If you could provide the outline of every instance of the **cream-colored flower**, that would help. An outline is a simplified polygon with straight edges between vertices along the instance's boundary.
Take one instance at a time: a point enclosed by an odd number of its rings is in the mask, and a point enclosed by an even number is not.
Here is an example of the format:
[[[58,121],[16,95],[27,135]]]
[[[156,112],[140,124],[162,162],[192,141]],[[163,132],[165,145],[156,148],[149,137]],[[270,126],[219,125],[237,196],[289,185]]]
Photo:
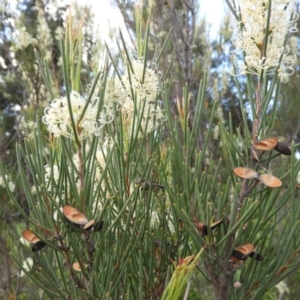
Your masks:
[[[234,41],[237,53],[243,52],[245,56],[245,62],[236,58],[235,62],[240,74],[249,73],[259,75],[263,72],[271,75],[276,69],[280,75],[285,73],[289,74],[293,73],[293,64],[295,60],[294,56],[289,55],[289,49],[283,47],[284,43],[285,35],[289,32],[296,30],[295,24],[298,17],[295,13],[291,22],[290,17],[294,7],[295,0],[284,2],[281,0],[272,0],[272,4],[270,12],[270,20],[267,34],[266,29],[268,17],[268,1],[256,0],[240,0],[239,4],[241,18],[241,22],[236,22],[235,27],[239,33]],[[263,57],[263,51],[266,46],[266,52]],[[265,44],[267,39],[267,46]]]
[[[15,190],[15,183],[11,181],[8,182],[9,190],[12,192],[16,191]]]
[[[70,94],[71,109],[77,133],[78,137],[81,141],[94,135],[96,136],[100,136],[102,132],[102,127],[107,123],[112,121],[111,116],[108,120],[107,112],[101,111],[97,120],[99,99],[95,96],[92,101],[87,104],[86,100],[80,96],[77,92],[73,91]],[[63,136],[73,139],[75,138],[72,126],[71,117],[68,105],[67,97],[63,97],[59,99],[55,99],[51,102],[50,107],[45,108],[42,120],[47,126],[48,130],[56,137]],[[83,117],[82,115],[86,105],[88,105]]]
[[[284,295],[285,294],[289,294],[290,292],[290,290],[286,283],[287,282],[284,282],[283,280],[281,281],[276,285],[275,286],[278,290],[280,296]],[[283,297],[278,297],[281,298]]]
[[[216,110],[216,114],[220,122],[223,124],[225,123],[225,120],[222,106],[220,105],[219,104]]]
[[[52,177],[54,181],[57,182],[59,178],[59,170],[57,165],[53,165],[53,168],[50,167],[52,166],[46,165],[44,166],[45,172],[45,181],[47,187]]]
[[[7,69],[7,66],[4,59],[1,57],[0,58],[0,67],[3,69]]]
[[[25,121],[24,117],[20,116],[16,118],[18,123],[19,129],[24,136],[28,136],[31,135],[36,127],[36,123],[32,121]]]
[[[8,187],[11,192],[14,192],[15,190],[15,183],[9,180],[9,176],[7,175],[5,175],[5,178],[8,183]],[[4,187],[5,189],[6,187],[6,185],[4,180],[2,176],[0,176],[0,186]]]
[[[28,259],[27,257],[27,259],[23,261],[22,267],[26,272],[30,272],[31,268],[32,270],[33,264],[33,259],[29,257]],[[16,274],[18,275],[16,276],[21,277],[25,275],[25,272],[22,270]]]
[[[94,213],[96,211],[102,211],[103,209],[103,200],[99,198],[95,199],[94,200],[92,206],[92,212]],[[105,189],[105,185],[104,182],[102,181],[103,184],[100,185],[103,186]]]
[[[242,286],[241,282],[237,281],[233,283],[235,284],[233,285],[235,289],[240,289]]]
[[[19,237],[19,242],[24,245],[28,247],[30,246],[30,243],[22,237],[20,239]]]
[[[132,88],[137,94],[138,98],[147,102],[152,101],[155,99],[159,90],[159,77],[157,72],[153,67],[154,65],[149,64],[144,67],[144,60],[134,60],[131,62],[132,66],[132,71],[128,72],[128,68],[122,77],[122,81],[127,92],[130,96],[131,92],[130,89]],[[128,67],[130,69],[129,64]]]
[[[30,191],[32,195],[36,195],[37,194],[37,190],[36,186],[32,185],[34,186],[31,186]]]
[[[65,30],[62,26],[60,26],[56,28],[55,31],[55,38],[56,40],[60,40],[64,38]]]
[[[53,219],[56,221],[58,221],[58,217],[59,213],[58,215],[58,210],[54,210],[53,215]],[[61,207],[60,206],[60,211],[63,212],[63,208]],[[57,197],[56,202],[59,203],[59,199]]]
[[[220,129],[219,131],[219,125],[215,125],[213,132],[213,138],[214,140],[218,140],[219,138]]]
[[[153,228],[158,228],[160,225],[161,227],[162,219],[161,221],[158,212],[155,210],[153,210],[151,214],[150,223],[150,228],[155,229]],[[173,220],[173,216],[169,214],[164,214],[164,215],[166,218],[166,223],[168,227],[171,234],[172,234],[175,232],[175,228]]]
[[[300,184],[300,170],[297,174],[296,178],[297,184]]]
[[[36,46],[38,43],[37,39],[33,38],[32,36],[27,30],[25,26],[23,26],[16,31],[16,35],[15,38],[16,42],[14,46],[16,48],[13,50],[21,50],[28,47],[30,45]]]
[[[44,54],[44,59],[49,60],[52,58],[52,54],[50,50],[51,45],[53,44],[52,35],[49,25],[49,22],[47,22],[45,13],[43,9],[38,7],[36,7],[36,9],[38,13],[37,19],[39,31],[38,29],[37,33],[37,37],[40,42],[42,41],[44,48],[45,53]]]
[[[114,109],[118,109],[117,104],[119,100],[123,95],[120,94],[120,89],[117,84],[118,80],[117,81],[115,77],[108,77],[106,80],[105,87],[104,104],[106,107],[109,114],[113,115]],[[96,95],[98,95],[103,88],[103,81],[99,80],[95,88],[94,93]],[[87,94],[90,94],[93,83],[92,83],[87,86],[87,91],[86,89]]]
[[[156,129],[162,122],[166,120],[166,116],[164,114],[159,101],[157,101],[157,95],[159,91],[159,74],[151,64],[144,66],[144,60],[135,60],[131,62],[132,70],[128,64],[127,68],[128,68],[122,77],[121,82],[117,82],[116,85],[118,87],[120,96],[119,101],[121,112],[122,110],[124,126],[129,137],[131,134],[135,135],[139,132],[140,137],[142,132],[147,133]]]
[[[152,228],[156,228],[158,227],[160,223],[159,218],[157,211],[153,211],[151,215],[150,223],[150,227]]]
[[[96,153],[96,158],[99,165],[102,172],[104,170],[106,166],[106,162],[108,158],[109,152],[112,147],[112,144],[109,139],[105,139],[103,143],[102,142],[101,147],[99,146]]]
[[[60,174],[60,171],[59,166],[55,165],[51,168],[51,166],[47,165],[44,166],[45,172],[45,181],[47,189],[50,191],[53,189],[58,182]],[[79,171],[80,163],[78,155],[78,153],[77,153],[73,155],[73,162],[74,168],[68,167],[68,172],[70,173]],[[76,186],[79,191],[81,187],[80,178],[76,175],[75,175],[76,179]],[[69,183],[67,188],[68,190],[69,188]]]

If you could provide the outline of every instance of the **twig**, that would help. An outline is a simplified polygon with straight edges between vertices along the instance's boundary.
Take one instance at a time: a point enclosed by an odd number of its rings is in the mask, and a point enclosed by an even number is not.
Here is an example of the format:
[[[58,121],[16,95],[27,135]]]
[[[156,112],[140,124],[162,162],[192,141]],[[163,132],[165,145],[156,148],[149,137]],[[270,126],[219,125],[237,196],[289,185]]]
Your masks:
[[[258,136],[258,132],[260,125],[261,104],[261,83],[259,80],[257,84],[256,95],[256,107],[255,118],[253,122],[253,145],[257,140]]]
[[[82,196],[82,205],[81,209],[84,214],[85,214],[85,200],[83,195],[84,187],[84,164],[82,156],[82,151],[81,144],[78,149],[78,155],[80,166],[79,165],[80,170],[79,171],[80,185]]]
[[[243,181],[242,185],[242,189],[239,195],[237,203],[238,203],[238,205],[237,210],[240,211],[244,200],[247,196],[252,190],[259,182],[260,181],[256,179],[254,183],[247,189],[248,185],[248,181],[246,180]]]
[[[189,293],[191,285],[191,280],[189,280],[187,286],[184,296],[183,300],[187,300],[188,298]]]

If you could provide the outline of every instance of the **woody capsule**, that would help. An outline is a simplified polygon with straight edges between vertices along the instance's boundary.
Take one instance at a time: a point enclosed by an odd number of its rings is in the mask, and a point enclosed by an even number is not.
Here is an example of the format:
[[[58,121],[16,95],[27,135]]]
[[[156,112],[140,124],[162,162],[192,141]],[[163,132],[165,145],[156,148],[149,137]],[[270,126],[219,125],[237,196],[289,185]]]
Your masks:
[[[101,230],[103,226],[104,222],[102,221],[95,222],[93,219],[89,221],[85,215],[73,207],[71,206],[64,206],[63,209],[63,213],[67,220],[74,224],[77,227],[81,227],[84,229],[83,230],[87,231],[93,228],[96,232]]]
[[[23,238],[28,242],[32,244],[33,244],[32,249],[31,247],[32,252],[36,252],[40,250],[45,247],[46,244],[37,237],[32,231],[28,230],[24,230],[22,234]]]
[[[255,252],[255,248],[253,244],[247,244],[236,247],[233,251],[230,260],[233,261],[244,261],[249,257],[254,257],[256,261],[261,261],[263,260],[263,256],[259,253]]]
[[[88,220],[84,214],[78,211],[78,210],[71,206],[64,206],[63,209],[63,213],[66,218],[71,222],[77,225],[84,225],[89,222],[88,221]]]
[[[269,137],[271,138],[268,138],[258,141],[253,144],[253,148],[258,151],[269,151],[275,148],[278,143],[278,139],[274,137]]]
[[[273,149],[280,153],[284,155],[291,155],[291,150],[289,145],[285,143],[278,141],[278,139],[274,137],[270,137],[259,141],[253,144],[253,149],[257,151],[269,151]]]
[[[222,223],[223,223],[223,220],[219,220],[215,222],[210,225],[207,225],[201,222],[198,222],[196,226],[197,228],[197,229],[202,236],[204,236],[208,235],[208,228],[209,226],[211,230],[215,229],[217,227]]]

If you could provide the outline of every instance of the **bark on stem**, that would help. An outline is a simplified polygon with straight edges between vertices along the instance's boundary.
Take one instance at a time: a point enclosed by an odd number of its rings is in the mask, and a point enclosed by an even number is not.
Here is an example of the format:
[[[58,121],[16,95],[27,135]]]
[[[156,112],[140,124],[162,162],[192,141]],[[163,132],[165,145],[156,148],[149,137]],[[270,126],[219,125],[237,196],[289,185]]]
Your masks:
[[[84,187],[84,164],[82,154],[82,148],[80,144],[78,148],[79,167],[80,168],[79,173],[80,187],[82,199],[82,207],[81,209],[83,214],[85,214],[85,200],[83,195]]]
[[[261,116],[261,81],[259,80],[257,85],[256,94],[256,102],[255,100],[256,108],[255,115],[253,123],[253,140],[252,144],[253,144],[257,141],[258,137],[258,131],[260,126]]]

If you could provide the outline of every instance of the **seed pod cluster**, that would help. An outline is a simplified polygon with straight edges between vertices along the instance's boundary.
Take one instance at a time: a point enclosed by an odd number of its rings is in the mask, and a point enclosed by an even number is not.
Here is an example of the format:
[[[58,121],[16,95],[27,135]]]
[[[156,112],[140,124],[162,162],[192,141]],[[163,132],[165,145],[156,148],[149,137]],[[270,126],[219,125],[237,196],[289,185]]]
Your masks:
[[[250,257],[253,258],[258,261],[262,261],[264,259],[262,255],[260,253],[256,252],[255,251],[255,246],[252,244],[247,244],[236,247],[234,250],[233,249],[232,255],[230,260],[235,261],[244,261],[248,258]]]
[[[85,215],[73,207],[71,206],[64,206],[63,209],[63,213],[67,220],[74,224],[76,226],[82,227],[83,230],[87,231],[93,228],[94,231],[99,231],[102,229],[104,222],[102,221],[95,222],[93,219],[89,221]]]
[[[282,186],[281,180],[274,176],[270,174],[263,174],[259,175],[254,169],[242,167],[236,167],[233,171],[235,175],[243,179],[249,180],[253,179],[257,179],[265,185],[272,188],[276,188]],[[278,141],[278,139],[274,137],[270,137],[254,143],[251,149],[251,156],[258,162],[258,157],[255,151],[269,151],[274,149],[280,153],[286,155],[291,155],[291,151],[290,147],[286,144]]]
[[[233,170],[233,171],[235,174],[237,176],[243,179],[249,180],[252,179],[256,179],[260,181],[265,185],[272,188],[276,188],[282,186],[282,184],[281,180],[274,176],[266,173],[267,174],[263,174],[259,175],[255,170],[248,168],[238,167]]]
[[[92,220],[88,221],[87,217],[82,213],[73,207],[69,206],[64,206],[63,209],[63,213],[67,220],[74,224],[76,226],[78,226],[84,230],[87,231],[93,228],[95,232],[101,231],[103,227],[104,222],[102,221],[95,222],[95,220]],[[25,230],[21,233],[25,241],[30,242],[28,243],[33,244],[32,249],[31,247],[32,252],[36,252],[40,250],[46,246],[46,243],[43,241],[38,237],[30,230]]]

